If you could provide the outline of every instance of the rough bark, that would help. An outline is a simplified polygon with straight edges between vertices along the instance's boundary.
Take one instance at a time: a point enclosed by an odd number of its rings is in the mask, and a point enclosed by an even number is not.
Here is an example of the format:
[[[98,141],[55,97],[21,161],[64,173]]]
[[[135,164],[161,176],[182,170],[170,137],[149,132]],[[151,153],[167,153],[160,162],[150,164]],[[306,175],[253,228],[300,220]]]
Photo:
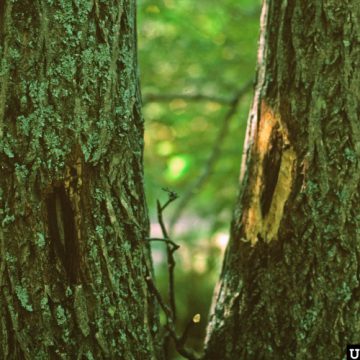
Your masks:
[[[247,147],[245,151],[242,174],[242,186],[234,215],[229,243],[219,285],[214,311],[210,321],[205,359],[342,359],[346,353],[346,344],[360,342],[360,255],[360,198],[359,194],[360,124],[359,120],[360,56],[360,8],[357,0],[338,1],[332,0],[293,0],[281,1],[265,0],[263,9],[257,83],[253,106],[249,118]]]
[[[144,240],[148,233],[148,220],[143,191],[142,153],[143,149],[143,120],[141,115],[139,89],[137,80],[135,0],[62,0],[58,1],[48,0],[2,0],[0,4],[0,170],[0,359],[146,359],[161,358],[157,355],[157,323],[154,304],[146,286],[145,277],[151,270],[148,247]]]

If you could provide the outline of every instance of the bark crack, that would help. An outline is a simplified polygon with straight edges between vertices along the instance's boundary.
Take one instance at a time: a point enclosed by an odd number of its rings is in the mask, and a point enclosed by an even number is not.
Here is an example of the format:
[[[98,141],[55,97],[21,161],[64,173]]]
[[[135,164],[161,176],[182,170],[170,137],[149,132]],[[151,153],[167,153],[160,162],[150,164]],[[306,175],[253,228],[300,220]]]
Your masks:
[[[59,258],[64,268],[70,283],[76,283],[78,279],[79,267],[79,255],[78,244],[76,233],[75,214],[70,200],[66,192],[64,184],[54,187],[53,192],[48,195],[47,200],[48,229],[55,256]]]

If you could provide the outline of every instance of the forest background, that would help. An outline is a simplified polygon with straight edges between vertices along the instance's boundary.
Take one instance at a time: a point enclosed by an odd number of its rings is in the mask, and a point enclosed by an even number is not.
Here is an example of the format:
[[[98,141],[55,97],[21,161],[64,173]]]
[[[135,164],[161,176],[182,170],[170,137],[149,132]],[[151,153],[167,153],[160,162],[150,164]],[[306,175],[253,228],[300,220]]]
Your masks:
[[[167,195],[162,189],[168,188],[178,193],[179,198],[167,208],[164,216],[170,230],[172,239],[181,246],[175,256],[176,261],[175,278],[179,329],[183,329],[193,316],[199,312],[203,321],[191,331],[187,344],[195,350],[201,350],[214,287],[219,276],[224,251],[228,240],[229,226],[238,188],[240,167],[247,116],[253,93],[261,1],[245,0],[225,0],[220,2],[213,0],[138,0],[138,42],[141,85],[145,123],[145,187],[151,221],[151,237],[161,236],[160,226],[157,221],[156,200],[166,201]],[[154,242],[152,246],[157,282],[161,291],[166,295],[168,275],[165,244]]]

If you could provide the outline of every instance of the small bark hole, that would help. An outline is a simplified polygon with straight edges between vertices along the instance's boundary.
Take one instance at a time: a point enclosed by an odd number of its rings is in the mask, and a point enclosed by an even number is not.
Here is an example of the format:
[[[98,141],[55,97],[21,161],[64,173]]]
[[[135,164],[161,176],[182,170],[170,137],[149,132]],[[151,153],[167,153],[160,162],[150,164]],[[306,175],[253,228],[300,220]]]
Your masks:
[[[79,266],[79,255],[78,240],[76,234],[75,216],[70,199],[69,198],[65,189],[64,185],[54,187],[53,192],[48,195],[46,203],[47,203],[48,228],[52,246],[53,254],[59,258],[64,268],[70,283],[77,283]]]
[[[275,126],[271,134],[269,145],[269,149],[266,153],[263,160],[263,185],[261,195],[261,210],[263,219],[267,215],[270,209],[276,185],[278,181],[282,155],[283,147],[283,139],[278,127],[279,126]]]

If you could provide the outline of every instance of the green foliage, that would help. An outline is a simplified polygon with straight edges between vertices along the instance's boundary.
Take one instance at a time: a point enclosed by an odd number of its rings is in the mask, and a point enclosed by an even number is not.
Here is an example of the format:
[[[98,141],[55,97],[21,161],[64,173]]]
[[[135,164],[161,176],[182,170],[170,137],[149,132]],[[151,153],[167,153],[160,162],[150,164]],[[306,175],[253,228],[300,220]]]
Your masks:
[[[142,88],[142,93],[170,94],[203,94],[232,98],[241,85],[254,76],[258,28],[259,4],[249,1],[227,1],[220,3],[212,1],[153,1],[139,1],[139,53]],[[181,194],[200,173],[209,155],[227,107],[214,102],[188,102],[178,99],[166,103],[148,102],[144,107],[146,126],[145,138],[146,184],[150,206],[158,196],[155,189],[160,189],[162,185],[174,188]],[[237,191],[239,167],[241,160],[243,137],[251,95],[251,91],[242,102],[239,110],[232,121],[230,131],[231,136],[227,137],[222,145],[222,159],[214,170],[212,179],[191,204],[190,209],[198,215],[203,216],[218,214],[230,208]],[[220,225],[228,224],[227,220]]]
[[[143,109],[145,120],[145,184],[152,222],[156,228],[156,199],[165,197],[160,188],[167,187],[179,193],[180,197],[164,214],[166,221],[170,218],[181,197],[202,172],[229,106],[213,101],[188,101],[178,98],[160,102],[146,100],[148,94],[201,94],[231,99],[246,82],[254,78],[261,1],[239,0],[227,0],[220,2],[213,0],[183,1],[167,0],[139,0],[138,4],[139,22],[138,26],[139,56],[142,91],[145,101]],[[178,325],[180,333],[195,313],[200,313],[202,320],[190,335],[189,344],[197,350],[201,349],[214,284],[218,276],[233,206],[238,190],[238,180],[246,122],[252,94],[250,90],[240,103],[236,113],[231,120],[229,132],[220,145],[221,151],[220,159],[211,170],[209,179],[192,198],[176,225],[173,239],[182,246],[176,254],[176,289],[179,316]],[[157,282],[165,298],[167,293],[167,268],[165,262],[165,247],[158,243],[152,245],[157,275]]]

